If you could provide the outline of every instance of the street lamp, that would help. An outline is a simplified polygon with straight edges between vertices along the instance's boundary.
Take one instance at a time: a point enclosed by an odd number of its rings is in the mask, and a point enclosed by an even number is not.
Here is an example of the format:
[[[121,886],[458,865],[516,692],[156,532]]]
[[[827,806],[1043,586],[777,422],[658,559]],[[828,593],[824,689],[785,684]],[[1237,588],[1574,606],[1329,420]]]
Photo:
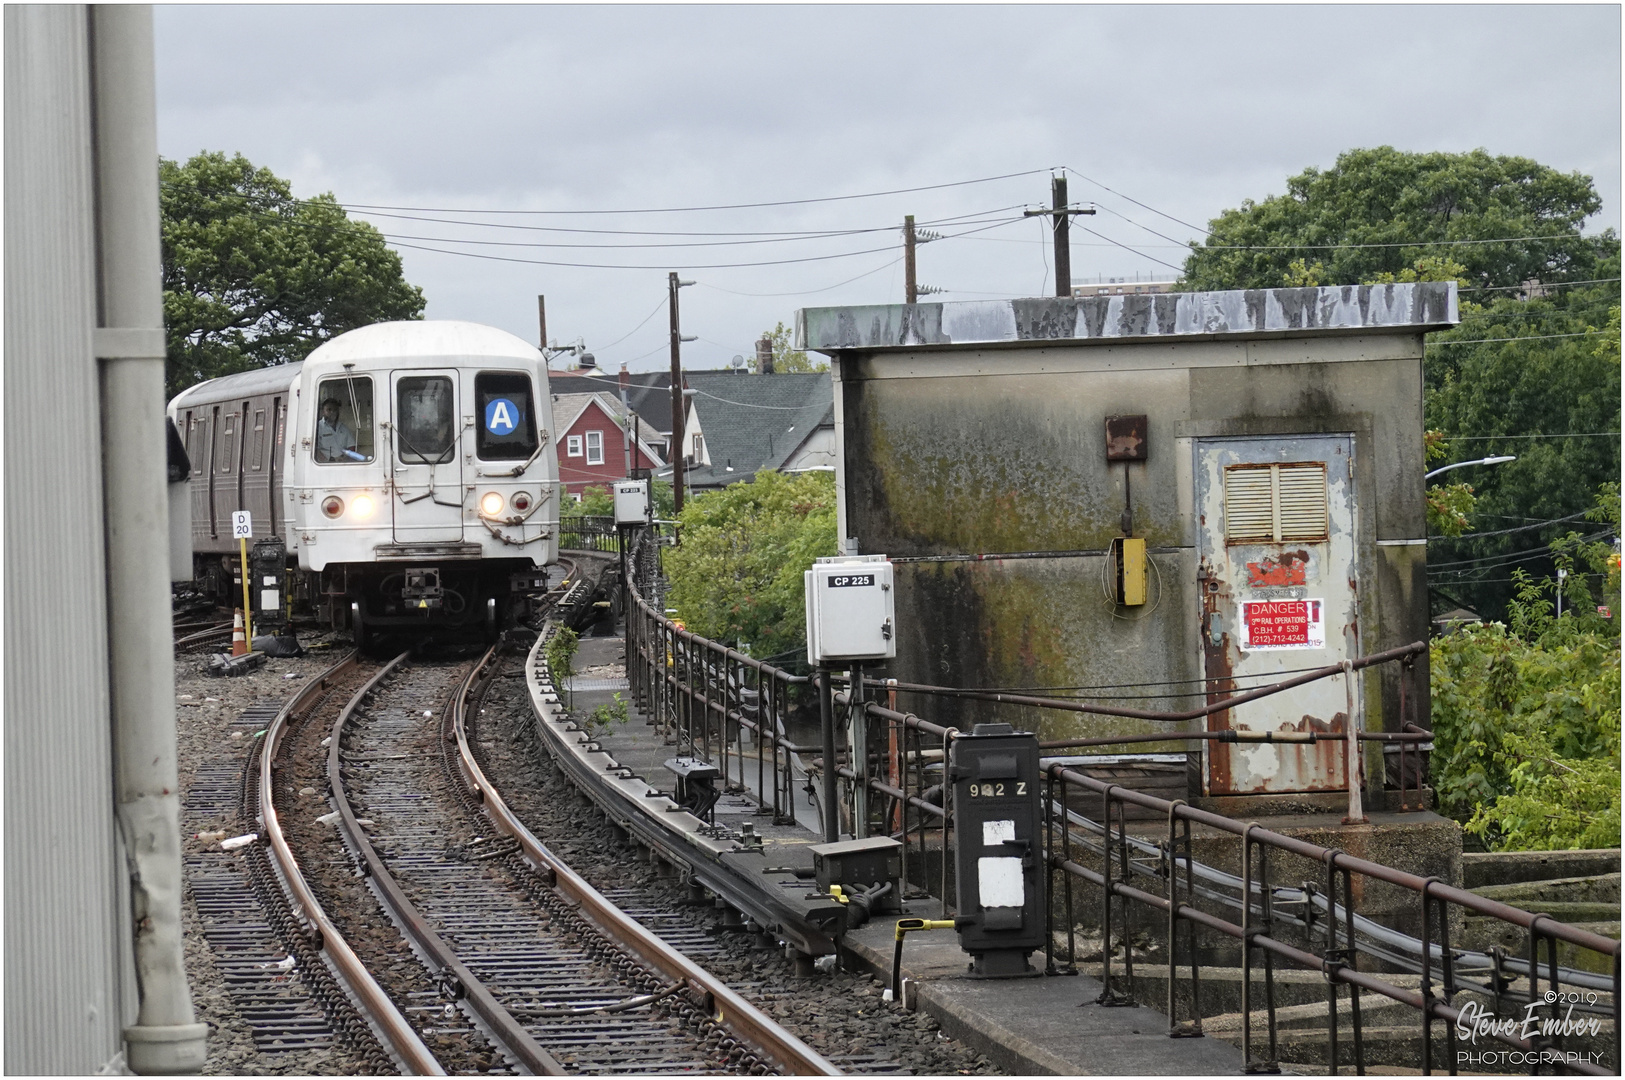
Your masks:
[[[1450,470],[1473,465],[1494,465],[1516,460],[1516,456],[1492,456],[1483,458],[1455,463],[1427,472],[1423,480],[1428,480]]]

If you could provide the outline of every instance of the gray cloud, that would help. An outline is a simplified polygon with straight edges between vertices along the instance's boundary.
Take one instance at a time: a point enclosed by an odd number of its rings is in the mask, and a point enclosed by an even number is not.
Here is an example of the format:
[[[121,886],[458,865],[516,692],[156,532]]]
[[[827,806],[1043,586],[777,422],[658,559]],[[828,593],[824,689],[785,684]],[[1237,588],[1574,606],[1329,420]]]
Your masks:
[[[1197,226],[1227,207],[1282,191],[1286,177],[1358,145],[1518,154],[1594,177],[1606,204],[1594,227],[1618,227],[1620,210],[1620,8],[1374,5],[1353,7],[790,7],[388,7],[165,7],[157,10],[161,150],[181,159],[203,149],[235,150],[291,179],[299,195],[331,190],[344,202],[474,209],[576,210],[707,205],[818,197],[932,184],[1065,165]],[[663,298],[666,266],[702,282],[684,295],[684,330],[702,336],[685,354],[696,367],[723,362],[800,305],[900,300],[896,250],[808,264],[687,271],[687,267],[893,246],[896,233],[784,244],[686,249],[477,249],[556,262],[648,264],[661,270],[597,270],[503,262],[403,249],[408,277],[427,291],[430,316],[476,318],[534,337],[534,295],[547,293],[553,335],[601,347],[624,335]],[[706,231],[894,227],[907,212],[924,219],[1048,201],[1046,174],[873,200],[704,213],[524,219],[531,225]],[[1030,221],[922,248],[920,280],[952,289],[947,298],[1048,291],[1042,225]],[[1086,224],[1151,258],[1075,233],[1075,276],[1163,275],[1180,250],[1105,212]],[[664,318],[656,318],[600,360],[651,368],[663,360]],[[1183,241],[1197,234],[1075,179],[1071,191]],[[389,233],[444,237],[473,229],[374,218]],[[535,240],[549,237],[478,229],[488,239]]]

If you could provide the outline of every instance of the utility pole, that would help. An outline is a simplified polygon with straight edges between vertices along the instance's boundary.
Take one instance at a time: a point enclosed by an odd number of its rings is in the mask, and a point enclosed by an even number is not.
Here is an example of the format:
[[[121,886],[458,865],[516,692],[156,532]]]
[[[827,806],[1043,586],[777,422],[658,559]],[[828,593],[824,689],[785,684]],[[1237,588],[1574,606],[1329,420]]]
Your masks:
[[[903,229],[905,242],[905,303],[911,305],[917,303],[918,295],[916,276],[916,243],[915,220],[913,215],[906,215]]]
[[[683,338],[680,333],[678,293],[680,288],[695,283],[680,280],[676,272],[670,272],[668,276],[670,336],[672,415],[672,434],[670,455],[673,467],[674,512],[681,512],[684,500],[684,467],[683,452],[685,400],[683,392],[680,353],[680,343],[686,340],[693,341],[694,337]]]
[[[539,340],[539,349],[545,353],[548,343],[546,327],[545,296],[538,294]]]
[[[1052,178],[1052,210],[1025,210],[1023,217],[1052,216],[1053,239],[1057,297],[1071,297],[1069,233],[1070,217],[1074,215],[1095,215],[1095,209],[1072,209],[1067,206],[1067,179],[1063,174]]]

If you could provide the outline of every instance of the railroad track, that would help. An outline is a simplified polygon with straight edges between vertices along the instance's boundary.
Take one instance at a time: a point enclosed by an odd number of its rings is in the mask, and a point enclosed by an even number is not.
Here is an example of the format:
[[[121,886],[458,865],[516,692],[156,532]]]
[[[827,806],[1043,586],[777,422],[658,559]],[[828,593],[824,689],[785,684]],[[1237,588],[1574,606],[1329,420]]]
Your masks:
[[[181,627],[176,629],[186,629],[190,632],[175,638],[173,647],[179,652],[191,652],[230,643],[233,627],[233,623],[227,622],[223,624],[210,626],[200,630],[194,630],[190,627]]]
[[[294,960],[301,975],[311,966],[334,969],[396,1066],[410,1072],[650,1073],[680,1071],[747,1073],[834,1073],[832,1066],[592,889],[513,820],[475,762],[467,737],[467,711],[492,670],[494,650],[473,662],[412,662],[409,654],[367,670],[353,654],[311,684],[270,721],[254,771],[266,847],[291,895],[290,910],[311,952]],[[288,779],[292,751],[324,736],[327,780],[352,863],[299,841],[302,865],[288,837],[311,829],[309,768]],[[326,905],[306,870],[326,881],[360,872],[409,940],[417,960],[404,965],[399,942],[380,950],[376,927],[348,942],[338,923],[362,924],[354,904]],[[418,968],[418,990],[401,989],[400,967]],[[334,699],[340,682],[347,699],[333,716]]]

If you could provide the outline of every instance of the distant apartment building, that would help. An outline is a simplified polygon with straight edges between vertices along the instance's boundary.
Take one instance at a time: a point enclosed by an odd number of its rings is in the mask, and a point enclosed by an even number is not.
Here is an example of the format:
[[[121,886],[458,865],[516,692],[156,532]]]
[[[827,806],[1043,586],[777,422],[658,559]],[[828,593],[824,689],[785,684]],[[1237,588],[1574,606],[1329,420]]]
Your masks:
[[[1109,278],[1092,283],[1079,283],[1074,281],[1072,285],[1072,297],[1077,298],[1100,296],[1167,293],[1178,291],[1178,280],[1129,280],[1125,278]]]

